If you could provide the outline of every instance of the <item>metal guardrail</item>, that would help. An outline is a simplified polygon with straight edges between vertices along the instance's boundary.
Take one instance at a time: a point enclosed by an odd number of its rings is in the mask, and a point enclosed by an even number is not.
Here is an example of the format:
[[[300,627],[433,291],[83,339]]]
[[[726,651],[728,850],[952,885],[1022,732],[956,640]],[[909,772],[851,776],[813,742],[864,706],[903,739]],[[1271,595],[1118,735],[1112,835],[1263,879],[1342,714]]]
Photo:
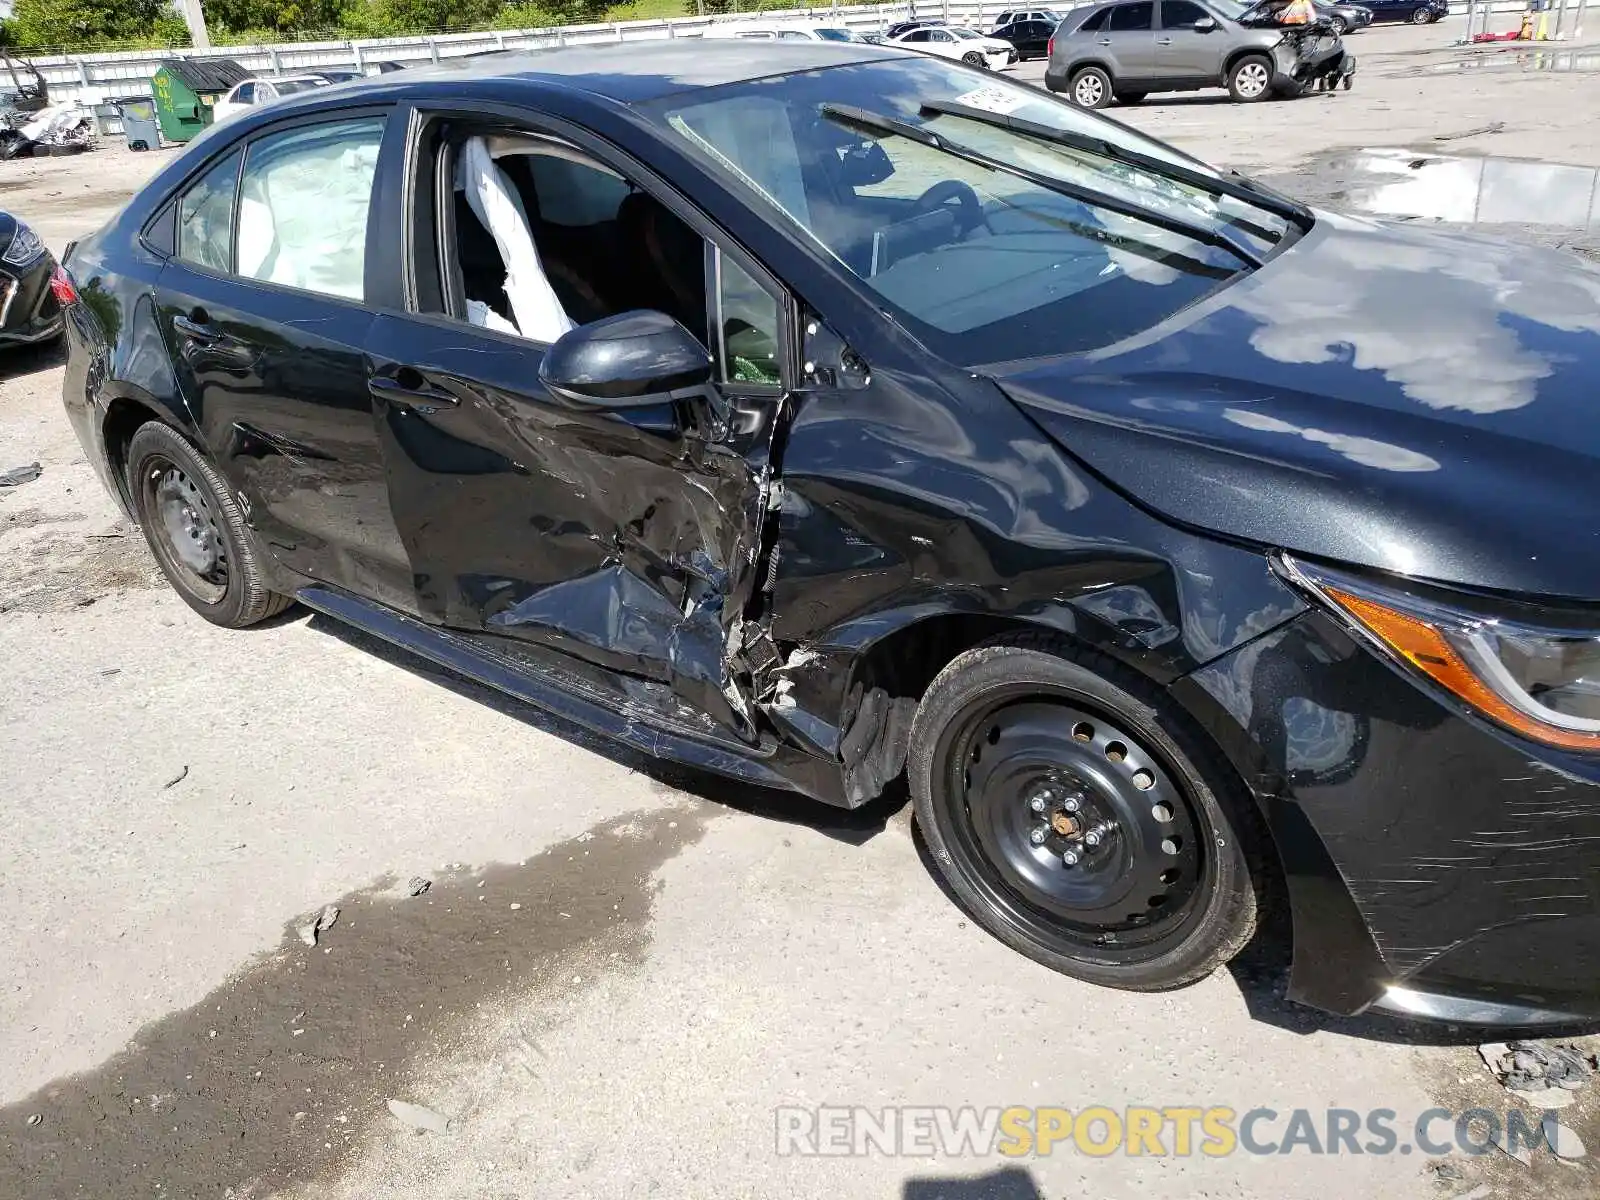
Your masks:
[[[227,56],[258,75],[320,69],[363,69],[367,63],[387,60],[410,66],[456,56],[499,50],[700,36],[710,26],[740,19],[771,21],[817,20],[859,31],[878,31],[911,15],[937,17],[986,29],[1003,8],[1016,7],[1015,0],[921,0],[906,4],[837,6],[774,10],[718,17],[690,17],[576,25],[556,28],[450,33],[393,38],[283,43],[274,45],[217,47],[210,50],[140,50],[37,57],[31,60],[47,81],[52,102],[97,105],[116,97],[151,93],[151,77],[162,59],[186,56]],[[1491,0],[1476,7],[1499,14],[1522,13],[1524,0]],[[1467,0],[1452,0],[1452,14],[1466,13]],[[113,120],[106,127],[109,133],[118,128]]]

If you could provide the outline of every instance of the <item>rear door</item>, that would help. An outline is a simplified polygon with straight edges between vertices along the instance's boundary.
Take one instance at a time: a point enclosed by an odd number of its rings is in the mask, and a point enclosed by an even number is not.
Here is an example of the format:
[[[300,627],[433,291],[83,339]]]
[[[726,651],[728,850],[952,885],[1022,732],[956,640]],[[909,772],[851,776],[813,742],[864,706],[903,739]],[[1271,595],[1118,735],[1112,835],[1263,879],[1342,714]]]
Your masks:
[[[266,552],[301,575],[395,603],[411,598],[410,568],[389,510],[386,480],[368,396],[364,349],[373,314],[365,305],[372,185],[388,117],[383,109],[322,113],[265,130],[209,162],[177,197],[176,243],[157,283],[158,320],[185,397],[211,456],[236,493]]]
[[[1160,70],[1156,54],[1153,0],[1137,0],[1132,3],[1120,4],[1109,10],[1095,38],[1097,45],[1104,48],[1113,68],[1114,82],[1120,87],[1125,79],[1129,83],[1159,78]]]
[[[1222,76],[1227,38],[1213,15],[1194,0],[1160,0],[1160,31],[1156,40],[1160,74],[1169,81],[1195,85],[1218,82]],[[1211,22],[1210,30],[1196,30],[1195,24],[1202,21]]]
[[[536,644],[614,672],[668,685],[687,703],[744,739],[754,741],[753,707],[735,668],[741,618],[758,576],[771,442],[781,422],[792,343],[788,302],[780,289],[741,253],[706,239],[707,226],[657,180],[598,142],[497,131],[462,114],[434,114],[418,150],[412,194],[418,196],[411,311],[382,313],[368,335],[372,393],[382,437],[393,510],[415,572],[417,611],[432,622]],[[581,408],[555,398],[539,382],[539,367],[551,338],[519,334],[517,304],[503,302],[504,266],[455,183],[467,140],[480,137],[501,149],[495,166],[517,190],[546,277],[576,324],[640,307],[667,312],[712,347],[725,411],[699,400],[625,411]]]

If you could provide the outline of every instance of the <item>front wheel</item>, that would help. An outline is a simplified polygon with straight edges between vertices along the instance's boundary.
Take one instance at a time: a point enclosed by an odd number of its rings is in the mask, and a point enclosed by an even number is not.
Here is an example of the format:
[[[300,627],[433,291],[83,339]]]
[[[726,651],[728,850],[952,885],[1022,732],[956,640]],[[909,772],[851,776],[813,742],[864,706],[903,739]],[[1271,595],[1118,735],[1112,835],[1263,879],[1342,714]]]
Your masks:
[[[1247,55],[1233,65],[1228,75],[1228,88],[1233,99],[1238,102],[1258,102],[1270,94],[1272,82],[1272,62],[1264,55]]]
[[[962,61],[970,65],[981,67],[987,67],[987,62],[984,56],[977,52],[967,52],[962,57]]]
[[[1088,982],[1137,991],[1163,990],[1197,982],[1238,953],[1256,928],[1256,880],[1240,830],[1255,838],[1248,800],[1217,766],[1201,741],[1155,691],[1114,663],[1088,654],[1075,662],[1057,645],[1026,636],[962,653],[941,672],[922,699],[913,727],[908,762],[916,819],[940,874],[972,917],[1000,940],[1046,966]]]
[[[196,449],[174,429],[154,421],[139,428],[128,445],[126,478],[138,521],[164,575],[185,602],[205,619],[224,627],[243,628],[286,610],[293,599],[268,590],[256,558],[253,539],[236,500],[220,476]]]
[[[1436,18],[1431,10],[1426,7],[1418,7],[1411,13],[1410,22],[1419,25],[1424,25],[1432,23]]]
[[[1348,26],[1346,22],[1342,17],[1335,15],[1329,19],[1329,27],[1333,35],[1343,37],[1348,31]]]
[[[1086,67],[1074,74],[1068,89],[1071,98],[1076,105],[1088,109],[1099,109],[1108,105],[1113,97],[1112,81],[1105,71],[1097,67]]]

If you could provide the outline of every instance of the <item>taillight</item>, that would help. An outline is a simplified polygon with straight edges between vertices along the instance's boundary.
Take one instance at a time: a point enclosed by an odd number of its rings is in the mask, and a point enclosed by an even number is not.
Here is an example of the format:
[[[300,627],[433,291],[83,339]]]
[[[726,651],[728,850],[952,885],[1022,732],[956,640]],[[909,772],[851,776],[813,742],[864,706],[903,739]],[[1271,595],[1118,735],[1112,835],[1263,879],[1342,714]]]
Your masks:
[[[1047,42],[1047,57],[1053,57],[1054,43],[1054,36],[1052,35]]]
[[[79,296],[71,279],[62,267],[56,266],[53,271],[50,280],[50,288],[57,301],[63,306],[76,303]]]

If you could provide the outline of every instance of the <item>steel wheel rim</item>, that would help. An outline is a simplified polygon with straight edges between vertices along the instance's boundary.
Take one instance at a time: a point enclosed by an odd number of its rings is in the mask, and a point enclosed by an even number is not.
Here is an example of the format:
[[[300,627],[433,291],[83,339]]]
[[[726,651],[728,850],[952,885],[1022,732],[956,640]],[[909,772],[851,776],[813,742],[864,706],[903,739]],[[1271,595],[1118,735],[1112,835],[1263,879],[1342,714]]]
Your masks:
[[[1252,62],[1246,64],[1239,69],[1236,76],[1238,90],[1242,95],[1253,98],[1263,93],[1269,82],[1268,70],[1260,64]]]
[[[169,574],[197,599],[207,604],[219,604],[227,592],[229,574],[226,546],[205,488],[194,481],[180,466],[163,456],[147,460],[142,480],[143,506],[151,541]]]
[[[1194,922],[1215,870],[1195,804],[1163,756],[1129,732],[1129,726],[1066,694],[1041,695],[1036,684],[1025,692],[992,698],[955,723],[940,741],[953,820],[950,833],[960,845],[962,871],[1011,927],[1046,945],[1063,939],[1079,951],[1107,961],[1135,959]],[[1101,831],[1098,845],[1088,845],[1093,830]],[[1069,866],[1067,852],[1079,857]]]
[[[1074,87],[1075,97],[1082,106],[1092,107],[1100,102],[1104,94],[1104,87],[1100,79],[1093,75],[1087,75],[1077,81]]]

